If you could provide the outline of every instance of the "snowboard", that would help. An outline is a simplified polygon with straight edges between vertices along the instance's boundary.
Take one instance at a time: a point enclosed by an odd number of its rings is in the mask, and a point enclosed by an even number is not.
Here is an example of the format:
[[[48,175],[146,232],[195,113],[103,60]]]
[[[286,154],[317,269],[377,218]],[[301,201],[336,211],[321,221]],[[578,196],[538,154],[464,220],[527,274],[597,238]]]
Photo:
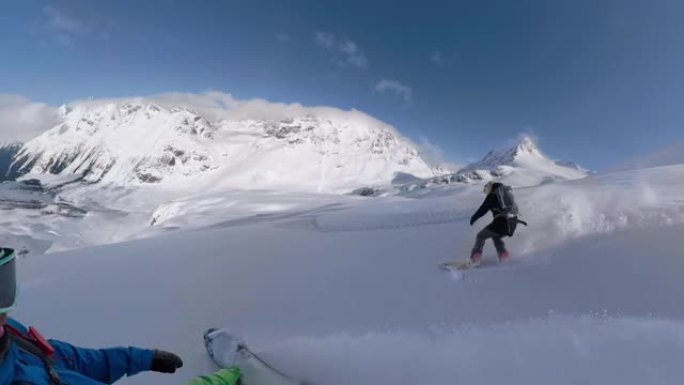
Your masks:
[[[241,385],[308,385],[303,382],[297,380],[276,369],[248,348],[246,344],[240,339],[232,334],[226,329],[219,329],[214,328],[207,330],[204,334],[204,342],[206,350],[212,361],[222,368],[227,368],[237,366],[242,372]]]
[[[452,271],[456,270],[461,271],[465,270],[478,269],[486,267],[494,266],[502,264],[506,264],[510,261],[501,262],[501,261],[498,262],[487,259],[482,259],[480,264],[478,266],[474,266],[469,264],[469,258],[465,258],[467,259],[460,260],[441,263],[439,266],[440,269],[447,271]]]
[[[483,265],[475,266],[469,265],[469,261],[470,260],[466,259],[464,260],[452,261],[443,263],[439,265],[439,268],[443,270],[449,271],[456,270],[466,270],[471,269],[478,268]]]

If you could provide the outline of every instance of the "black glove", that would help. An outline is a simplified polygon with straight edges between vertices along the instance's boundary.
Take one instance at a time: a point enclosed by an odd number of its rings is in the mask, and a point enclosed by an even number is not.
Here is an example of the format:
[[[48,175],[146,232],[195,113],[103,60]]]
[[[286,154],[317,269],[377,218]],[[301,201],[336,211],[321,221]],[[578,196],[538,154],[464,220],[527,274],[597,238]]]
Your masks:
[[[471,217],[470,222],[471,227],[476,221],[477,219],[475,217]]]
[[[175,354],[166,351],[160,350],[155,350],[153,354],[152,362],[150,370],[152,371],[164,373],[174,373],[175,371],[183,366],[183,362],[181,358]]]

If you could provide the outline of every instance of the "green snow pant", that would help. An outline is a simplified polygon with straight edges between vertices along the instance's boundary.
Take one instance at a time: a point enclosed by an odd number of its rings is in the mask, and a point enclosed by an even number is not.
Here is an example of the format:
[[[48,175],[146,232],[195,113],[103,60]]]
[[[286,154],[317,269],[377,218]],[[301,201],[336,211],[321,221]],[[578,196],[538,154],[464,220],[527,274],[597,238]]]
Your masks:
[[[237,385],[241,375],[241,370],[237,367],[233,367],[226,369],[222,369],[209,375],[205,376],[200,376],[193,379],[186,383],[186,385]]]

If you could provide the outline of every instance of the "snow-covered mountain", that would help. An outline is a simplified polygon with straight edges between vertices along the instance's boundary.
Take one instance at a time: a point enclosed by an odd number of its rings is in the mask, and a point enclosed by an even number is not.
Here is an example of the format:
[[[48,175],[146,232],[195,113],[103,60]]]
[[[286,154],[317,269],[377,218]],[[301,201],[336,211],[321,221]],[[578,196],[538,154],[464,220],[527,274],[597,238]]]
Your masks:
[[[389,183],[397,173],[406,173],[425,178],[436,175],[432,168],[420,155],[415,145],[403,137],[392,127],[361,112],[337,110],[328,116],[318,110],[285,119],[241,119],[237,120],[209,118],[187,107],[173,107],[152,103],[115,102],[111,103],[80,103],[61,109],[62,121],[52,129],[26,143],[15,158],[12,171],[39,174],[81,175],[86,182],[129,186],[156,184],[171,188],[187,189],[189,185],[202,189],[210,187],[225,187],[241,189],[279,189],[324,192],[344,191],[367,184]]]
[[[512,148],[493,150],[486,154],[483,159],[466,167],[451,175],[432,179],[428,184],[433,184],[457,182],[477,182],[495,179],[514,186],[532,186],[555,181],[580,179],[585,177],[591,173],[573,162],[565,162],[550,159],[541,151],[530,137],[525,136]]]
[[[22,147],[22,143],[16,142],[10,142],[6,143],[0,143],[0,182],[6,180],[10,180],[14,179],[15,175],[9,172],[12,160]]]
[[[465,184],[480,183],[491,180],[496,180],[515,187],[533,186],[558,181],[581,179],[592,173],[573,162],[550,160],[537,146],[531,138],[526,136],[521,138],[514,147],[489,151],[482,160],[462,168],[454,173],[438,175],[434,177],[423,179],[398,175],[393,181],[393,186],[365,186],[354,190],[353,194],[365,196],[403,195],[412,196],[429,194],[426,190],[434,186],[448,185],[455,183]]]

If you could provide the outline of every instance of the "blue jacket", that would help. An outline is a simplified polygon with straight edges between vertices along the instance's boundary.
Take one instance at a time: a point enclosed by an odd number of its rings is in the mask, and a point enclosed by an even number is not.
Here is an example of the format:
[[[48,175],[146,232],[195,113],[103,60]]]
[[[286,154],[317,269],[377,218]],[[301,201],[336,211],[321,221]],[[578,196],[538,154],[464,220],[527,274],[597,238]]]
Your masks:
[[[111,384],[125,375],[131,376],[140,372],[150,370],[152,361],[153,351],[131,347],[123,347],[104,349],[87,349],[76,347],[62,341],[50,340],[50,342],[57,352],[52,357],[55,363],[55,368],[63,383],[70,385],[94,385]],[[12,342],[0,364],[0,385],[9,385],[15,382],[23,382],[36,385],[50,385],[50,380],[42,359],[20,349],[16,344]],[[9,318],[7,323],[19,330],[26,332],[26,328],[18,322]]]

